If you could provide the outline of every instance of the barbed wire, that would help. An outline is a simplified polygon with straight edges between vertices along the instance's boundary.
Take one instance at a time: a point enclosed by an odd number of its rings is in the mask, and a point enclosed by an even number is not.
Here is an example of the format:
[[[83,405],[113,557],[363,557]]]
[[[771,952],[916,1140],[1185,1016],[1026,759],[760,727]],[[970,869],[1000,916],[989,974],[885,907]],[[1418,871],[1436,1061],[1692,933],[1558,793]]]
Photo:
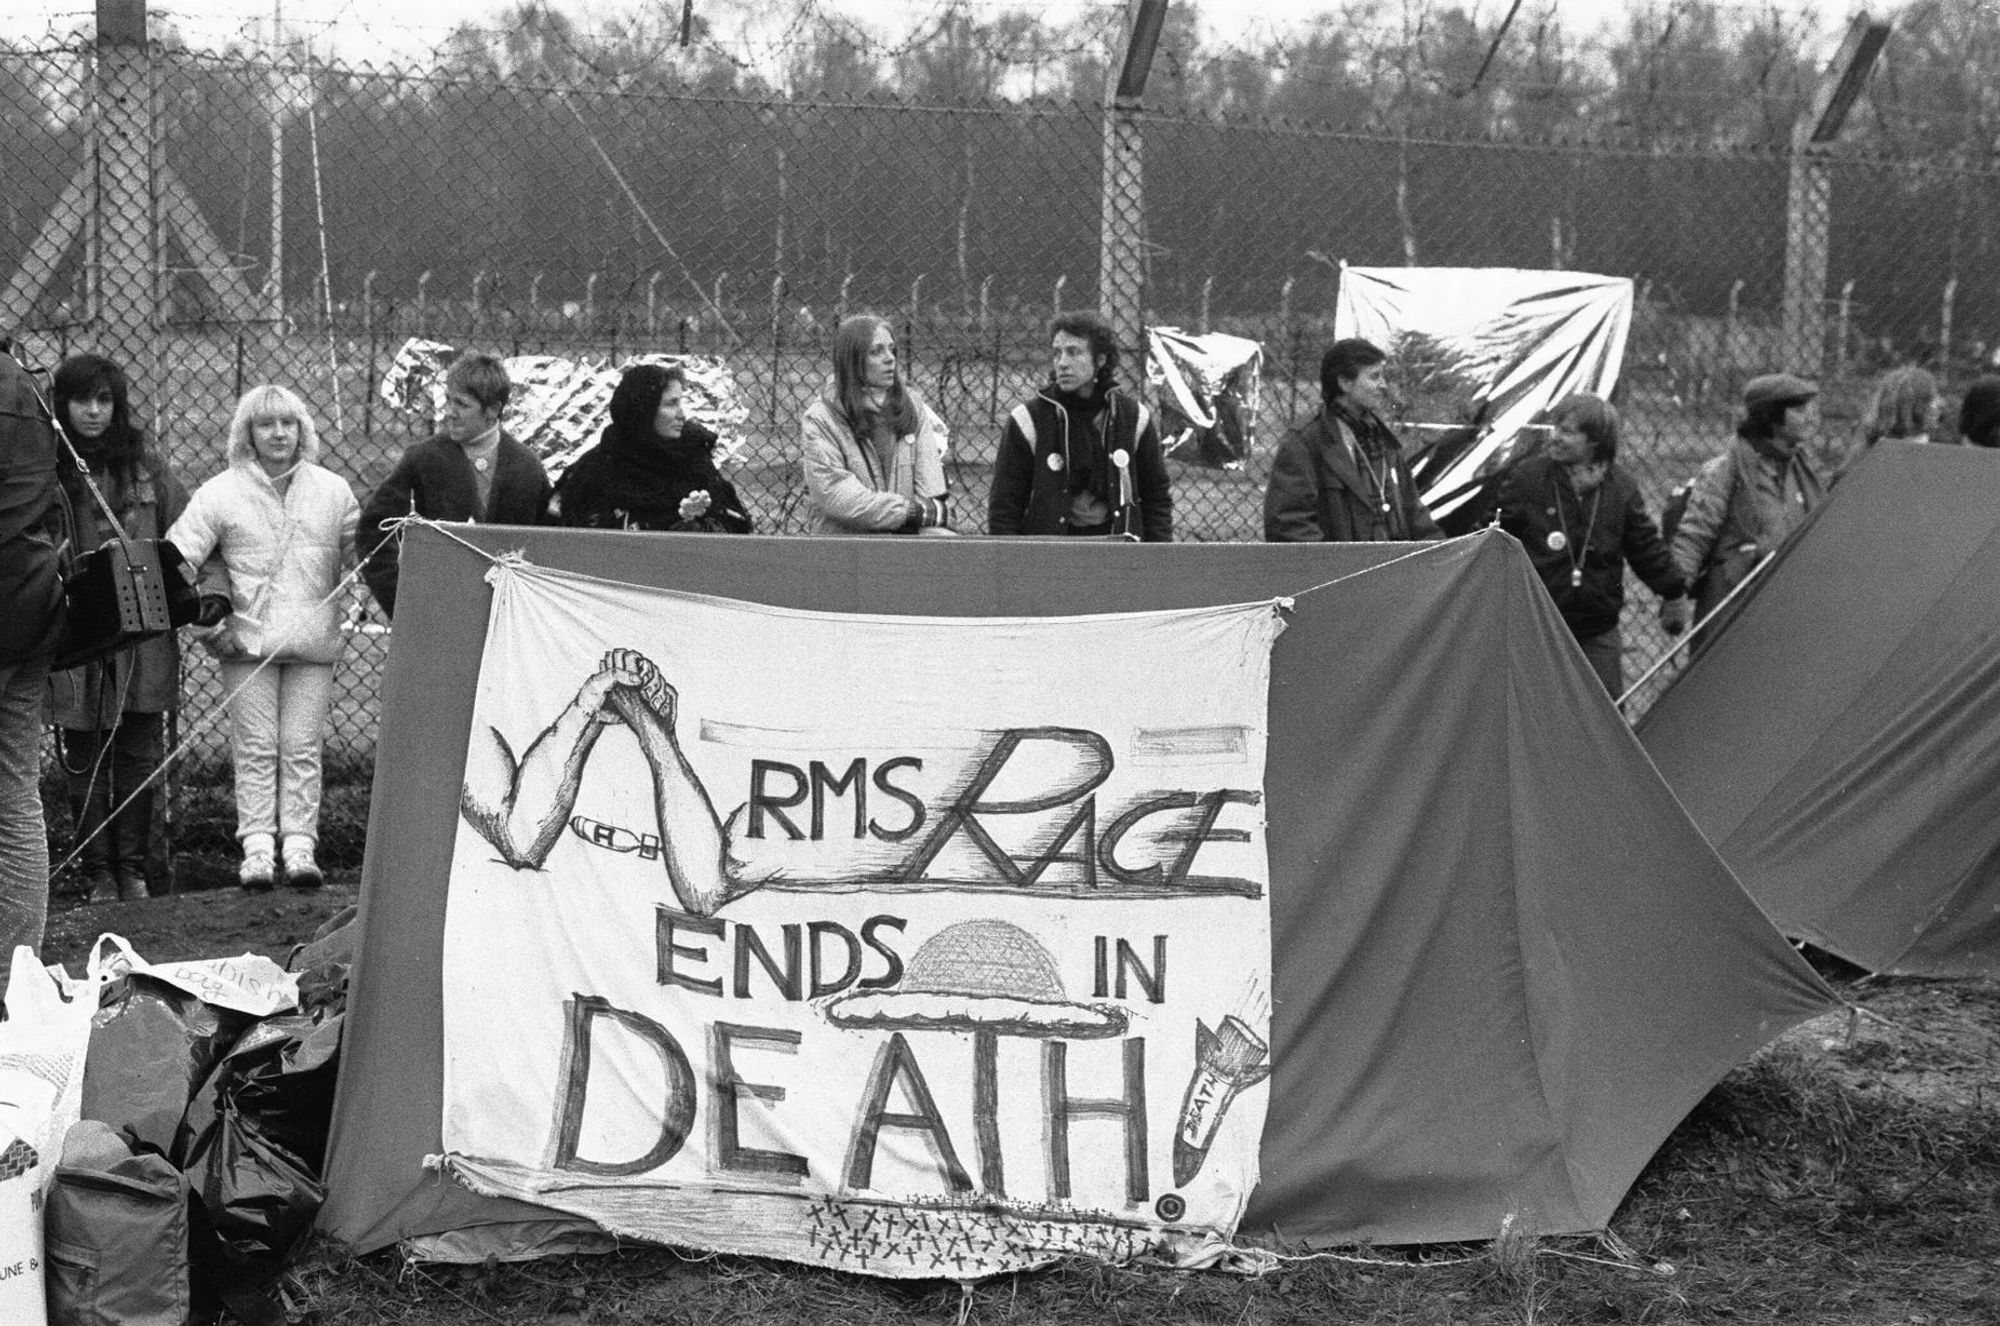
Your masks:
[[[1544,3],[1510,34],[1459,9],[1329,6],[1323,18],[1368,16],[1362,23],[1259,21],[1260,40],[1189,42],[1186,30],[1162,49],[1154,87],[1167,97],[1212,99],[1227,87],[1226,108],[1248,114],[1367,107],[1355,128],[1413,128],[1410,97],[1421,94],[1430,113],[1451,114],[1446,97],[1494,133],[1505,132],[1538,103],[1565,103],[1564,118],[1605,120],[1605,130],[1780,136],[1808,95],[1814,71],[1800,53],[1805,37],[1825,26],[1819,9],[1754,0],[1705,7],[1722,17],[1692,49],[1671,44],[1687,0],[1631,9],[1623,38],[1606,24],[1578,37],[1556,4]],[[434,39],[416,67],[474,64],[498,73],[619,83],[677,70],[687,80],[721,70],[747,93],[813,94],[814,70],[800,60],[835,46],[867,87],[891,93],[929,68],[971,80],[961,93],[1007,100],[1010,91],[1093,99],[1099,88],[1075,86],[1078,69],[1113,54],[1110,27],[1124,12],[1116,0],[1081,0],[1066,23],[1005,27],[1005,19],[1027,17],[1018,0],[926,0],[902,7],[907,22],[884,33],[828,0],[798,0],[777,30],[721,32],[717,25],[745,17],[747,7],[713,9],[683,47],[677,27],[649,9],[579,19],[551,0],[526,0],[504,28],[461,22],[368,24]],[[2000,110],[1906,89],[1893,53],[1878,72],[1856,125],[1906,152],[1924,138],[1965,149],[1991,138]],[[181,34],[180,23],[215,24],[215,17],[170,5],[152,11],[170,37],[222,36],[225,48],[246,54],[314,51],[324,37],[349,30],[361,0],[346,0],[327,17],[294,16],[275,40],[267,21],[242,17]],[[1768,37],[1758,60],[1745,60],[1718,86],[1684,87],[1668,72],[1680,55],[1712,53],[1747,33]],[[1452,45],[1439,35],[1435,13],[1457,14],[1464,24]],[[1471,56],[1482,51],[1492,67],[1477,89],[1466,82]],[[51,34],[63,19],[91,20],[91,10],[52,11]],[[1232,70],[1267,74],[1244,84]]]
[[[777,53],[797,47],[814,27],[839,30],[847,42],[871,57],[894,60],[921,49],[955,18],[989,28],[1014,17],[1043,19],[1042,12],[1015,0],[931,0],[899,29],[879,31],[853,14],[830,8],[821,0],[797,0],[779,32],[758,37],[745,35],[738,44]],[[1206,28],[1199,53],[1204,59],[1281,52],[1290,44],[1334,27],[1348,44],[1374,47],[1409,36],[1411,26],[1382,7],[1345,0],[1317,12],[1286,19],[1252,15],[1240,21],[1233,39]],[[384,46],[397,34],[423,36],[432,45],[440,32],[484,40],[504,39],[519,26],[466,20],[425,22],[407,18],[354,15],[358,0],[344,0],[339,10],[326,17],[292,14],[284,19],[288,32],[327,35],[361,32],[369,44]],[[273,43],[266,17],[225,16],[175,5],[154,5],[154,17],[188,32],[222,33],[228,41],[251,46]],[[1809,0],[1788,7],[1771,0],[1720,0],[1705,6],[1721,14],[1737,16],[1727,27],[1769,26],[1825,29],[1824,14]],[[1097,40],[1123,20],[1121,0],[1078,0],[1072,22],[1052,26],[1081,28]],[[571,30],[590,36],[616,29],[653,11],[635,3],[626,12],[585,16],[539,4],[527,7],[560,15]],[[90,9],[65,9],[49,14],[50,31],[71,20],[71,30],[86,30],[95,16]],[[1569,23],[1552,2],[1530,14],[1535,24],[1582,32],[1583,26]],[[1466,6],[1423,4],[1419,14],[1467,14]],[[1626,12],[1645,14],[1647,7],[1635,4]],[[1476,6],[1467,21],[1478,30]],[[754,11],[759,18],[770,19],[769,11]]]

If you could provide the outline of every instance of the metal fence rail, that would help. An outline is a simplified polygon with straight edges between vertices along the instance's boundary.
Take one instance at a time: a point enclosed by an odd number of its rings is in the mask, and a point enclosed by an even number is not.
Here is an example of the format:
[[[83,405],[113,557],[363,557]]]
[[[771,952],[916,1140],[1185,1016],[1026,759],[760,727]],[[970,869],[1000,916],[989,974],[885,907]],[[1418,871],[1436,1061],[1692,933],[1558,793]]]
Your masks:
[[[1105,206],[1106,114],[1101,106],[1029,102],[942,106],[671,95],[600,84],[556,86],[322,64],[293,64],[108,44],[0,51],[0,156],[11,172],[0,228],[0,315],[32,360],[95,349],[127,365],[148,431],[190,487],[221,469],[225,423],[240,392],[264,380],[290,384],[317,410],[330,465],[364,495],[428,423],[389,409],[377,392],[394,350],[413,334],[498,352],[604,357],[681,350],[724,357],[750,410],[738,483],[761,530],[797,534],[805,524],[793,446],[799,416],[827,375],[829,333],[844,314],[869,308],[894,319],[908,373],[951,424],[953,505],[964,528],[983,528],[989,464],[1007,410],[1043,379],[1048,317],[1097,303],[1107,214],[1134,217],[1139,230],[1105,252],[1134,254],[1146,323],[1250,336],[1266,348],[1264,407],[1253,462],[1235,473],[1173,466],[1179,538],[1256,539],[1271,441],[1316,402],[1317,358],[1330,339],[1336,264],[1561,267],[1634,277],[1640,294],[1620,395],[1626,423],[1623,459],[1654,501],[1723,443],[1743,380],[1780,366],[1824,374],[1827,459],[1836,465],[1856,442],[1873,377],[1896,363],[1925,362],[1958,387],[1986,363],[2000,326],[2000,286],[1958,277],[1988,270],[2000,235],[2000,172],[1985,164],[1830,159],[1823,344],[1786,345],[1780,326],[1789,160],[1767,152],[1453,141],[1150,112],[1136,116],[1144,168]],[[330,759],[366,771],[386,636],[361,628],[340,673]],[[182,729],[200,732],[200,758],[226,765],[213,670],[191,650]],[[1634,675],[1664,646],[1641,611],[1629,618]],[[357,831],[366,798],[329,808],[329,830]],[[357,625],[379,620],[357,594]]]

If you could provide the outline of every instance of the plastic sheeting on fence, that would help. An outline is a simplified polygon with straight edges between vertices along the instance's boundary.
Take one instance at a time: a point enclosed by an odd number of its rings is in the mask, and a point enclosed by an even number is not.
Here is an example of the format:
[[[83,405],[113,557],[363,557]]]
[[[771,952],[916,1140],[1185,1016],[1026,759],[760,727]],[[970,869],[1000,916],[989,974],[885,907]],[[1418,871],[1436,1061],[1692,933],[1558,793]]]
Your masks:
[[[1261,389],[1262,347],[1254,340],[1222,333],[1191,334],[1169,326],[1147,329],[1147,376],[1159,404],[1161,442],[1171,458],[1212,469],[1240,469],[1255,446]]]
[[[1407,413],[1415,424],[1413,468],[1434,515],[1443,520],[1472,498],[1475,480],[1504,458],[1526,425],[1565,394],[1581,391],[1607,396],[1617,384],[1633,310],[1632,281],[1577,272],[1490,268],[1341,268],[1335,319],[1336,336],[1368,338],[1390,354]]]
[[[716,431],[721,442],[717,460],[725,466],[740,464],[741,431],[749,415],[729,365],[712,356],[646,354],[619,360],[615,365],[601,359],[535,355],[512,356],[502,361],[513,387],[501,423],[510,434],[539,453],[553,478],[594,442],[607,421],[610,398],[623,369],[647,363],[679,366],[684,373],[688,413]],[[461,351],[449,344],[413,337],[400,346],[378,389],[383,400],[396,408],[430,417],[443,409],[446,373]]]

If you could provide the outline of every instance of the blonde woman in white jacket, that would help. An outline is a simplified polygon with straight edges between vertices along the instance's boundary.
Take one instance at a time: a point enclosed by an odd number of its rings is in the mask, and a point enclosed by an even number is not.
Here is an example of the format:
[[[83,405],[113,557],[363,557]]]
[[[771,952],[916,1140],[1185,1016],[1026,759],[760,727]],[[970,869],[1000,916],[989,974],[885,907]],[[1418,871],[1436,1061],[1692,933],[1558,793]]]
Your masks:
[[[343,646],[334,591],[354,558],[359,506],[349,483],[317,464],[320,439],[304,401],[285,387],[265,384],[244,394],[230,423],[226,470],[200,487],[167,536],[195,566],[217,550],[229,575],[235,611],[205,643],[220,660],[230,708],[238,835],[244,854],[238,877],[246,890],[270,889],[275,883],[281,843],[284,877],[294,887],[317,888],[324,880],[315,856],[320,808],[323,731],[331,702],[334,667]]]

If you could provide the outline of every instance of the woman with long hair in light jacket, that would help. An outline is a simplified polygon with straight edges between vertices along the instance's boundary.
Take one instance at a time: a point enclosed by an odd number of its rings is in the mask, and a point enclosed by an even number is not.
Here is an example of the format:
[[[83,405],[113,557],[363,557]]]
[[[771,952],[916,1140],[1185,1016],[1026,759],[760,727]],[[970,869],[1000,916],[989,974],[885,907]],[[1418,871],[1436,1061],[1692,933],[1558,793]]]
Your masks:
[[[815,534],[947,533],[946,486],[941,462],[949,439],[944,422],[900,376],[892,328],[883,318],[861,313],[842,321],[832,339],[833,377],[805,413],[802,423],[802,465],[812,516],[810,531]]]
[[[320,810],[322,741],[342,639],[335,591],[354,557],[359,505],[348,483],[317,463],[320,447],[316,426],[300,397],[284,387],[264,385],[243,395],[229,427],[226,470],[200,487],[168,535],[192,565],[218,551],[229,574],[235,611],[205,642],[219,659],[230,709],[239,837],[244,852],[238,878],[247,890],[269,889],[275,882],[281,845],[284,876],[294,887],[317,888],[324,880],[316,859]]]

